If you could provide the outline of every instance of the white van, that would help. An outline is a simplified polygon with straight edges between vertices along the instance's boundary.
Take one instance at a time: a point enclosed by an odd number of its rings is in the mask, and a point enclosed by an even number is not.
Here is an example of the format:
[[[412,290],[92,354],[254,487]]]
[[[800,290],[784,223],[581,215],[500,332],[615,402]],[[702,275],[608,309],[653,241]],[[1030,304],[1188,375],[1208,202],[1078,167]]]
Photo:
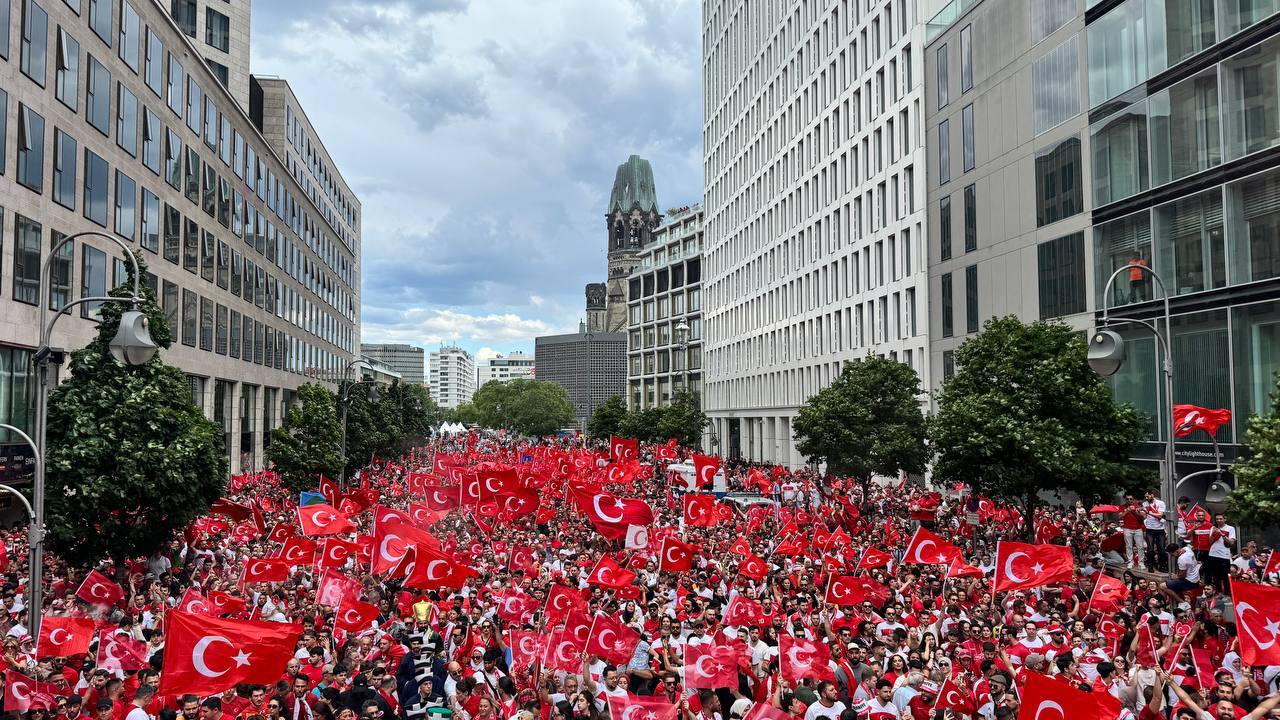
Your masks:
[[[695,469],[692,464],[680,463],[673,463],[667,466],[668,472],[675,472],[679,474],[684,481],[686,491],[698,491],[695,476]],[[722,493],[727,492],[727,480],[723,469],[719,469],[713,479],[712,491],[715,493]]]

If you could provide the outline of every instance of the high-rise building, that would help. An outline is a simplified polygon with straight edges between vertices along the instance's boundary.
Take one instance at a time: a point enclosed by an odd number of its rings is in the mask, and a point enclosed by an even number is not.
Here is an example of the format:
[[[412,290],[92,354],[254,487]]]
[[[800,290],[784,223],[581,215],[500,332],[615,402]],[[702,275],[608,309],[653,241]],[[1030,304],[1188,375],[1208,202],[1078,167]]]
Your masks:
[[[361,348],[362,355],[385,364],[395,370],[405,383],[420,384],[426,383],[425,370],[425,352],[423,348],[405,344],[384,344],[362,343]]]
[[[1117,316],[1159,323],[1163,310],[1161,286],[1133,262],[1157,272],[1170,296],[1174,402],[1230,409],[1237,420],[1270,409],[1268,394],[1280,365],[1280,129],[1275,120],[1280,102],[1272,80],[1280,57],[1280,6],[1275,3],[1045,0],[966,0],[948,3],[929,24],[925,60],[930,228],[931,354],[935,387],[955,370],[954,349],[993,315],[1015,314],[1026,320],[1058,318],[1083,331],[1096,326],[1104,306]],[[1132,403],[1151,420],[1147,442],[1137,448],[1136,457],[1157,463],[1169,430],[1158,342],[1145,327],[1116,327],[1127,340],[1127,361],[1112,380],[1117,400]],[[1213,454],[1203,432],[1178,440],[1178,475],[1211,467]],[[1226,461],[1236,457],[1245,427],[1238,420],[1217,431]],[[1192,481],[1178,490],[1193,497],[1205,489]]]
[[[608,207],[605,214],[608,256],[607,279],[604,290],[604,308],[600,311],[600,288],[595,284],[587,285],[588,313],[588,328],[593,332],[625,332],[627,325],[627,280],[637,262],[636,253],[649,242],[661,219],[656,200],[656,191],[652,169],[649,161],[632,154],[628,160],[617,167]]]
[[[6,288],[0,297],[0,421],[29,429],[32,386],[29,371],[43,310],[59,309],[80,298],[101,295],[125,278],[122,244],[146,259],[144,279],[166,314],[175,341],[160,357],[189,375],[193,400],[221,426],[232,471],[255,470],[298,385],[311,379],[330,380],[338,376],[357,350],[359,331],[359,223],[340,223],[299,180],[285,154],[265,136],[262,128],[279,122],[270,107],[252,114],[248,98],[248,0],[187,3],[150,0],[25,0],[13,3],[13,22],[1,11],[0,130],[4,179],[0,183],[0,263]],[[93,337],[98,308],[87,304],[76,307],[56,323],[52,346],[80,349]],[[42,282],[41,267],[63,237],[87,231],[98,233],[76,239],[52,257],[50,282]],[[214,65],[223,49],[244,61],[226,59],[227,74]],[[357,220],[360,203],[349,195]]]
[[[637,264],[628,279],[628,407],[632,409],[660,407],[669,405],[676,390],[687,389],[700,396],[702,389],[702,348],[701,279],[703,231],[703,209],[701,205],[668,210],[664,223],[652,234],[652,239],[636,253]]]
[[[175,22],[203,58],[214,75],[229,91],[238,104],[244,108],[250,107],[250,28],[252,0],[153,0],[158,4],[167,5]],[[89,0],[89,12],[96,13],[95,8],[107,3]]]
[[[445,345],[431,352],[428,381],[430,397],[442,408],[455,408],[464,403],[470,402],[476,390],[476,367],[473,357],[465,350],[459,347]]]
[[[804,461],[794,448],[792,422],[802,403],[837,377],[845,363],[873,354],[894,358],[913,367],[928,388],[925,325],[924,158],[921,130],[923,24],[915,2],[850,2],[843,0],[745,4],[726,0],[708,0],[703,5],[705,229],[705,408],[727,455],[794,466]]]
[[[576,333],[539,337],[535,339],[535,360],[538,380],[558,383],[565,389],[574,408],[575,418],[579,428],[584,428],[593,411],[613,395],[622,396],[626,391],[626,333],[603,333],[589,331],[584,322]]]
[[[490,381],[506,382],[518,379],[535,379],[535,358],[522,352],[517,351],[504,355],[499,355],[482,362],[477,369],[477,389]]]

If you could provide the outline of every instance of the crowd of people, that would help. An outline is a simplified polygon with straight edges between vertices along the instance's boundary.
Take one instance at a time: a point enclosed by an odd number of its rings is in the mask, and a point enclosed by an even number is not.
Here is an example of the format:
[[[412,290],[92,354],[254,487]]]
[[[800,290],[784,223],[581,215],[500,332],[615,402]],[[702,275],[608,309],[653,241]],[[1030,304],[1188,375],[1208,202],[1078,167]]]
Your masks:
[[[1280,665],[1246,665],[1239,631],[1230,583],[1270,584],[1269,554],[1240,539],[1225,518],[1184,502],[1167,510],[1152,492],[1108,507],[1058,506],[1024,512],[962,488],[858,482],[768,467],[724,466],[729,493],[713,501],[712,518],[690,516],[690,499],[711,493],[665,467],[691,454],[670,445],[639,446],[636,457],[616,457],[616,448],[578,438],[530,440],[475,433],[436,441],[408,457],[370,467],[314,493],[288,493],[271,472],[236,478],[213,512],[151,557],[92,569],[122,590],[108,605],[85,600],[89,574],[47,559],[44,616],[92,619],[96,637],[84,653],[50,656],[28,632],[20,534],[5,538],[11,566],[0,600],[8,630],[0,657],[5,675],[4,711],[33,720],[415,720],[450,717],[460,720],[948,720],[1016,718],[1030,698],[1061,691],[1075,705],[1045,701],[1020,717],[1227,720],[1280,716]],[[165,676],[175,614],[198,611],[213,617],[293,624],[297,647],[270,682],[232,684],[213,694],[186,691]],[[1036,587],[994,593],[999,541],[1016,540],[1070,548],[1074,576]],[[431,553],[453,563],[452,586],[419,582],[423,570],[404,560],[376,572],[387,534],[374,523],[408,515],[420,532],[416,563]],[[480,468],[496,468],[520,480],[519,503],[428,503],[424,492],[460,488]],[[354,526],[350,531],[308,538],[300,514],[318,496]],[[925,532],[958,551],[944,564],[924,564],[906,554]],[[600,521],[600,497],[639,513],[652,512],[648,525],[618,528]],[[289,566],[284,578],[257,582],[247,568],[261,558]],[[352,550],[340,563],[320,557],[330,546]],[[1166,512],[1178,514],[1177,536],[1165,537]],[[344,610],[373,607],[354,627]],[[327,594],[335,584],[346,589],[337,604]],[[602,627],[628,641],[604,641]],[[257,519],[236,517],[241,508],[253,508]],[[662,556],[678,546],[688,557]]]

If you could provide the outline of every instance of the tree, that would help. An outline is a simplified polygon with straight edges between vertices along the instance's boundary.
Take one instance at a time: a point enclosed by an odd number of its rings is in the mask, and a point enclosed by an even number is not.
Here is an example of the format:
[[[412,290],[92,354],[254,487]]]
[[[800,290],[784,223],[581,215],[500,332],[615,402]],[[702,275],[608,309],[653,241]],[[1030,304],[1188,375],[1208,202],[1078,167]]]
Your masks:
[[[267,460],[281,476],[286,487],[293,491],[315,488],[322,474],[336,479],[342,476],[342,459],[340,451],[340,427],[334,394],[319,384],[307,383],[298,388],[297,401],[286,413],[282,425],[272,431],[272,441],[266,453]]]
[[[1086,346],[1075,330],[1059,323],[1039,321],[1027,325],[1010,316],[988,321],[981,332],[956,350],[956,373],[944,385],[937,399],[938,410],[929,425],[929,437],[938,454],[933,471],[942,482],[966,482],[982,493],[1020,503],[1027,514],[1036,506],[1038,492],[1073,492],[1087,502],[1112,498],[1120,490],[1145,476],[1127,461],[1131,447],[1144,433],[1144,424],[1132,406],[1115,404],[1109,384],[1090,370],[1086,360]]]
[[[1244,442],[1248,450],[1247,458],[1232,465],[1237,487],[1227,497],[1227,511],[1233,522],[1259,528],[1272,527],[1280,522],[1280,417],[1276,410],[1280,405],[1280,374],[1270,396],[1271,408],[1267,415],[1250,415]]]
[[[709,422],[707,416],[701,411],[699,397],[687,389],[682,388],[675,392],[671,404],[661,409],[661,417],[657,425],[657,440],[676,439],[677,443],[685,447],[697,448],[701,446],[703,430]]]
[[[142,366],[126,366],[114,361],[108,346],[118,329],[124,303],[106,303],[102,305],[97,337],[71,357],[71,377],[59,385],[50,397],[47,428],[46,520],[49,549],[74,567],[86,568],[108,557],[118,562],[150,554],[165,546],[178,532],[204,513],[222,493],[229,468],[220,430],[192,401],[189,381],[181,369],[165,364],[159,354]],[[173,336],[151,290],[143,284],[140,310],[146,314],[152,339],[162,348],[169,348]],[[109,294],[122,298],[131,296],[132,268],[129,282]]]
[[[518,434],[535,436],[553,433],[572,424],[574,417],[573,408],[563,387],[551,382],[524,379],[506,381],[489,381],[474,394],[469,412],[473,412],[479,424],[487,428],[508,430]]]
[[[645,442],[653,442],[658,439],[658,429],[663,417],[663,411],[659,408],[648,408],[628,412],[623,421],[620,425],[618,435],[622,437],[632,438]]]
[[[595,409],[587,425],[587,433],[589,437],[597,439],[606,439],[612,435],[618,435],[628,412],[623,397],[619,395],[613,395]]]
[[[846,365],[838,378],[829,386],[808,399],[794,422],[794,433],[799,451],[814,462],[825,462],[829,473],[854,477],[866,484],[876,475],[895,477],[901,471],[920,474],[925,468],[928,458],[925,440],[926,426],[918,398],[920,390],[918,376],[910,366],[890,359],[872,356]]]

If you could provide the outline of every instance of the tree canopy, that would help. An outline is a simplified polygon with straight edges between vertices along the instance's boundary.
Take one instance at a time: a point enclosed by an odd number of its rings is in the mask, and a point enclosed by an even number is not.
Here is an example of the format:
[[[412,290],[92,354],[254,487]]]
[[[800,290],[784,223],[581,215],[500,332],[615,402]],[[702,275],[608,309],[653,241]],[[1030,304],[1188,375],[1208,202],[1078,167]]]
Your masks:
[[[603,403],[596,407],[591,417],[588,421],[586,429],[589,436],[595,439],[606,439],[611,436],[620,434],[622,425],[628,412],[624,399],[621,395],[613,395]]]
[[[466,413],[475,417],[475,422],[485,427],[496,429],[505,429],[522,435],[537,436],[552,434],[572,424],[574,420],[574,412],[566,391],[557,383],[525,379],[517,379],[505,382],[491,380],[477,390]]]
[[[318,384],[306,383],[299,387],[295,404],[286,412],[282,425],[272,431],[272,441],[266,452],[266,459],[281,476],[285,486],[294,491],[316,487],[321,474],[336,479],[342,475],[342,459],[340,451],[340,426],[334,396],[329,390]]]
[[[1072,491],[1087,501],[1113,497],[1121,489],[1145,482],[1149,476],[1128,463],[1129,450],[1143,435],[1143,423],[1132,406],[1115,404],[1109,384],[1088,368],[1085,341],[1072,329],[1059,323],[1041,321],[1027,324],[1011,316],[988,321],[980,333],[964,342],[955,352],[956,372],[944,385],[937,399],[938,410],[929,423],[929,437],[938,454],[934,467],[935,477],[946,483],[965,482],[983,494],[1015,500],[1030,510],[1040,492]]]
[[[1250,415],[1244,442],[1248,452],[1247,457],[1231,466],[1236,480],[1236,487],[1227,498],[1227,510],[1233,522],[1259,528],[1273,527],[1280,522],[1280,417],[1275,409],[1280,406],[1280,374],[1270,395],[1271,407],[1267,415]]]
[[[911,366],[886,358],[873,356],[845,365],[839,377],[829,386],[808,399],[795,420],[794,431],[798,450],[812,461],[825,462],[829,473],[857,478],[865,483],[875,475],[894,477],[900,472],[923,473],[928,459],[925,438],[925,421],[918,396],[920,392],[919,378]]]
[[[222,493],[229,468],[220,430],[192,400],[190,383],[182,370],[164,363],[159,354],[142,366],[126,366],[116,362],[108,350],[126,304],[108,302],[101,307],[102,320],[93,342],[71,355],[71,376],[55,389],[50,398],[47,427],[46,518],[49,548],[74,567],[88,567],[108,557],[118,561],[150,554],[165,546],[179,531],[203,514]],[[150,289],[142,285],[144,300],[139,309],[146,314],[152,339],[162,348],[168,348],[174,337]],[[113,297],[129,297],[132,291],[121,287],[111,291]]]

